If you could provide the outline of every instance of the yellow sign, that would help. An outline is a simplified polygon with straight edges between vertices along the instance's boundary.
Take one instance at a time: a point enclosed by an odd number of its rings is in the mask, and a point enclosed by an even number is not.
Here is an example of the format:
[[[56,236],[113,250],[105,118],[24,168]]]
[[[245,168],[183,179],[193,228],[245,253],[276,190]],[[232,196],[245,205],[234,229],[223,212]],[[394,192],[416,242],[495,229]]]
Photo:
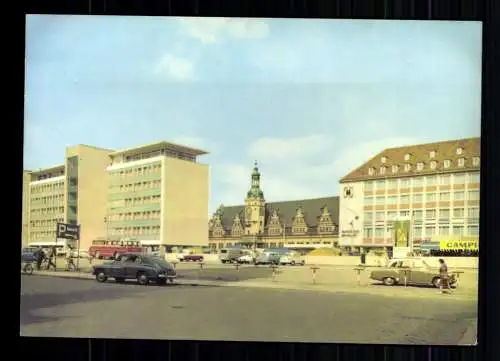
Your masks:
[[[467,250],[476,251],[478,250],[479,242],[478,240],[453,240],[449,239],[451,240],[441,240],[440,243],[440,250]]]
[[[395,240],[394,241],[396,247],[408,247],[409,245],[409,228],[410,222],[407,220],[403,221],[394,221],[393,223],[394,235]]]

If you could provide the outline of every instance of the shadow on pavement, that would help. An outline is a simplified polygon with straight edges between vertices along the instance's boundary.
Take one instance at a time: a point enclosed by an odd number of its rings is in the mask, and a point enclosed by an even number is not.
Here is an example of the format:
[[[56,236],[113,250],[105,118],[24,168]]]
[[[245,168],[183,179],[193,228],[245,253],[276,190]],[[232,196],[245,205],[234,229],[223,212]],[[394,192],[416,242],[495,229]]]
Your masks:
[[[268,268],[255,267],[248,267],[237,270],[234,269],[214,268],[200,270],[194,269],[183,270],[177,269],[177,275],[179,279],[195,279],[211,281],[217,281],[234,282],[254,279],[261,278],[272,277],[272,269]]]
[[[151,284],[147,286],[140,286],[133,282],[122,284],[117,284],[112,281],[109,281],[91,289],[80,290],[65,292],[56,292],[44,293],[40,292],[24,294],[21,294],[20,311],[20,325],[27,325],[35,323],[48,322],[52,322],[56,321],[60,318],[67,318],[68,316],[55,317],[39,316],[32,314],[33,311],[40,309],[79,303],[95,302],[125,298],[142,295],[146,292],[157,292],[167,288],[182,288],[201,287],[205,288],[212,287],[220,287],[216,285],[200,285],[195,282],[184,284],[173,284],[161,285]]]

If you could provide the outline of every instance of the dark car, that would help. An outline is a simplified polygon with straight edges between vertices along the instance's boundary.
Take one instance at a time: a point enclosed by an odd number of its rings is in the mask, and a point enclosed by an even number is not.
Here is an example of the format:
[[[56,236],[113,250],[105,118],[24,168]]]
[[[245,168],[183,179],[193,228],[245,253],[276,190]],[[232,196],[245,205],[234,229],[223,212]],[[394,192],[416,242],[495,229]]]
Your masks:
[[[152,281],[158,284],[164,284],[168,281],[173,282],[177,275],[172,265],[164,260],[156,256],[132,253],[125,253],[115,260],[99,265],[93,266],[93,272],[98,282],[106,282],[108,278],[114,278],[115,282],[122,283],[129,279],[136,279],[139,284],[146,285]]]
[[[36,260],[36,253],[38,250],[38,248],[30,247],[25,247],[27,248],[22,248],[21,261],[26,263],[35,262]]]

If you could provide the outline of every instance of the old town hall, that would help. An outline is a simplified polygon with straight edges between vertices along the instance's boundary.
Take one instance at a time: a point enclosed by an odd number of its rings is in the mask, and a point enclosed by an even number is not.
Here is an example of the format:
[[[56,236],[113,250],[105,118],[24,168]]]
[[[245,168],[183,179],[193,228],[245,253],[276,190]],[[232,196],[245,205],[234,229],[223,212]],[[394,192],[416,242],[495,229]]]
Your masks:
[[[339,197],[331,197],[266,203],[260,184],[261,175],[256,161],[251,176],[251,187],[247,194],[243,205],[225,207],[221,205],[211,217],[209,223],[209,244],[212,249],[217,249],[239,245],[247,247],[265,248],[284,247],[295,249],[310,249],[336,246],[338,241]]]

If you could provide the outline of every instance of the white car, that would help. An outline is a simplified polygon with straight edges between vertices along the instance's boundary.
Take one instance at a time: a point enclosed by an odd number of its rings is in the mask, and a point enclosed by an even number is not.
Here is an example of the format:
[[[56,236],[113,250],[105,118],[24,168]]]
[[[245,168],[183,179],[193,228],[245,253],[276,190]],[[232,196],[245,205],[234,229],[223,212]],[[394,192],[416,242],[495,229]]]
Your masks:
[[[88,250],[72,250],[71,253],[71,257],[75,258],[79,257],[80,258],[89,258]]]
[[[282,256],[281,255],[279,263],[282,265],[305,265],[305,261],[303,257],[298,254],[287,254]]]
[[[240,256],[237,260],[238,263],[243,264],[250,264],[255,262],[255,260],[253,256],[248,254],[246,255]]]

